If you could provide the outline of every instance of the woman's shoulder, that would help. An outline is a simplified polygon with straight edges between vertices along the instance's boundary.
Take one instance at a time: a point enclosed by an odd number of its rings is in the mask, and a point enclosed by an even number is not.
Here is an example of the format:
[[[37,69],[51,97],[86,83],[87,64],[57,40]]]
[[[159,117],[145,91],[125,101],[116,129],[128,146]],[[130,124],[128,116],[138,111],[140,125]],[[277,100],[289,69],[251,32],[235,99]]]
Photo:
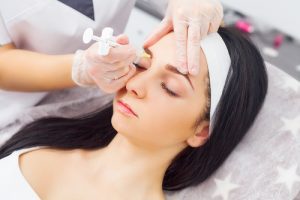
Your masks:
[[[1,159],[0,160],[0,189],[1,199],[31,199],[36,200],[34,199],[39,199],[35,192],[33,192],[30,186],[24,178],[19,167],[19,155],[23,153],[29,152],[38,149],[36,146],[35,148],[31,148],[19,150],[14,151],[14,152],[7,156]]]
[[[81,150],[64,150],[49,148],[42,148],[36,150],[20,154],[19,159],[19,164],[20,170],[26,180],[31,186],[36,193],[41,197],[45,197],[49,192],[49,188],[55,188],[57,184],[61,182],[61,179],[64,179],[65,174],[72,170],[73,167],[76,168],[76,166],[79,162],[81,155]]]
[[[81,155],[81,150],[75,149],[71,150],[53,149],[55,148],[46,147],[42,147],[44,148],[39,148],[28,151],[22,152],[19,155],[19,161],[20,169],[26,171],[26,169],[37,172],[39,171],[44,172],[48,169],[48,173],[49,173],[58,167],[61,169],[68,164],[75,162]]]
[[[0,189],[1,197],[10,197],[7,199],[19,199],[25,197],[29,197],[23,199],[40,199],[39,197],[47,196],[49,189],[54,187],[58,182],[58,178],[63,178],[65,172],[70,170],[75,164],[82,163],[75,160],[80,160],[82,152],[81,150],[62,150],[45,147],[34,147],[14,151],[12,154],[0,160]],[[19,194],[15,193],[17,189]]]

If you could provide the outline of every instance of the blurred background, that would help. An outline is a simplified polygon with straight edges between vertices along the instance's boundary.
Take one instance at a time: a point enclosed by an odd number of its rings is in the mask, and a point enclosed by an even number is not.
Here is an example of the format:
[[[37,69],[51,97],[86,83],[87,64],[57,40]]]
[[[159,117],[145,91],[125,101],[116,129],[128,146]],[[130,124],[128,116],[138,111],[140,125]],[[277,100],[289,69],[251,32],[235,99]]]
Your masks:
[[[269,0],[221,0],[224,7],[224,21],[226,26],[233,26],[240,30],[249,36],[259,48],[265,60],[286,72],[298,80],[300,80],[300,1],[296,0],[275,1]],[[135,7],[132,12],[126,28],[125,33],[129,35],[131,41],[135,46],[140,48],[144,40],[159,23],[163,16],[167,5],[167,0],[137,0]]]

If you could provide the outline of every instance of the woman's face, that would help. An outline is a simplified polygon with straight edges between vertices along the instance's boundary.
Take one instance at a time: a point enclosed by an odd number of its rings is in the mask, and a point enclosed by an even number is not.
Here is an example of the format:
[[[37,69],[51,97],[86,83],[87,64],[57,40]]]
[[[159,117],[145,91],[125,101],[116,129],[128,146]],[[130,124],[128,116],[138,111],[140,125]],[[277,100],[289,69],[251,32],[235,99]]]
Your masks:
[[[196,147],[204,143],[208,133],[207,125],[210,123],[202,121],[195,129],[194,125],[196,120],[203,114],[206,107],[207,101],[208,70],[206,60],[202,51],[200,57],[200,72],[197,76],[185,75],[179,74],[174,67],[176,59],[175,56],[175,42],[174,34],[170,33],[164,37],[154,45],[149,48],[153,58],[145,58],[140,67],[146,69],[137,69],[136,73],[127,83],[124,88],[118,91],[114,99],[113,105],[114,111],[113,110],[112,124],[116,131],[137,144],[144,147],[155,148],[170,147],[177,145],[184,147],[188,145]],[[128,113],[120,101],[128,105],[135,114]]]

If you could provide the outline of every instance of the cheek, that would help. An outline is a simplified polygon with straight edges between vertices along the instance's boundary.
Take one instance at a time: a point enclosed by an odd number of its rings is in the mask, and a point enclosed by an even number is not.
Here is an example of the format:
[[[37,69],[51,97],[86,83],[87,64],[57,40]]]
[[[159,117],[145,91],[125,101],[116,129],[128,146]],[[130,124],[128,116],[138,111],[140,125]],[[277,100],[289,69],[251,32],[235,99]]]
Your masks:
[[[142,132],[144,136],[147,140],[152,142],[161,146],[166,146],[180,143],[185,141],[193,132],[191,128],[196,118],[194,113],[194,109],[187,109],[189,105],[186,102],[182,101],[171,100],[170,98],[160,98],[160,100],[155,100],[156,104],[152,104],[145,107],[141,120],[137,125]]]
[[[138,112],[139,114],[139,118],[128,118],[117,112],[115,110],[112,119],[112,124],[116,131],[139,144],[146,146],[153,146],[161,148],[178,144],[186,141],[186,139],[194,133],[192,127],[200,112],[199,102],[194,102],[188,99],[177,99],[166,96],[168,94],[156,93],[154,95],[137,103],[133,104]]]

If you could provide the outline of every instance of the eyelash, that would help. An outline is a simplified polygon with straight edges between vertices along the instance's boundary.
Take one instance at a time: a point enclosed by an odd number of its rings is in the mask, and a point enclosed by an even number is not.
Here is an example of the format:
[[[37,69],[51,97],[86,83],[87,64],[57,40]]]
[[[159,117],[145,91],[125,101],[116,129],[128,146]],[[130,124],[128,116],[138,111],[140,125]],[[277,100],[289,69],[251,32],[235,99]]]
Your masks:
[[[178,95],[174,92],[168,88],[164,82],[160,82],[162,83],[160,84],[163,90],[164,89],[167,93],[167,94],[173,97],[178,97]],[[138,68],[144,70],[146,70],[146,68],[139,66],[141,65],[135,64],[134,65]]]
[[[170,96],[174,97],[178,97],[178,95],[174,92],[168,88],[164,82],[161,82],[161,86]]]

